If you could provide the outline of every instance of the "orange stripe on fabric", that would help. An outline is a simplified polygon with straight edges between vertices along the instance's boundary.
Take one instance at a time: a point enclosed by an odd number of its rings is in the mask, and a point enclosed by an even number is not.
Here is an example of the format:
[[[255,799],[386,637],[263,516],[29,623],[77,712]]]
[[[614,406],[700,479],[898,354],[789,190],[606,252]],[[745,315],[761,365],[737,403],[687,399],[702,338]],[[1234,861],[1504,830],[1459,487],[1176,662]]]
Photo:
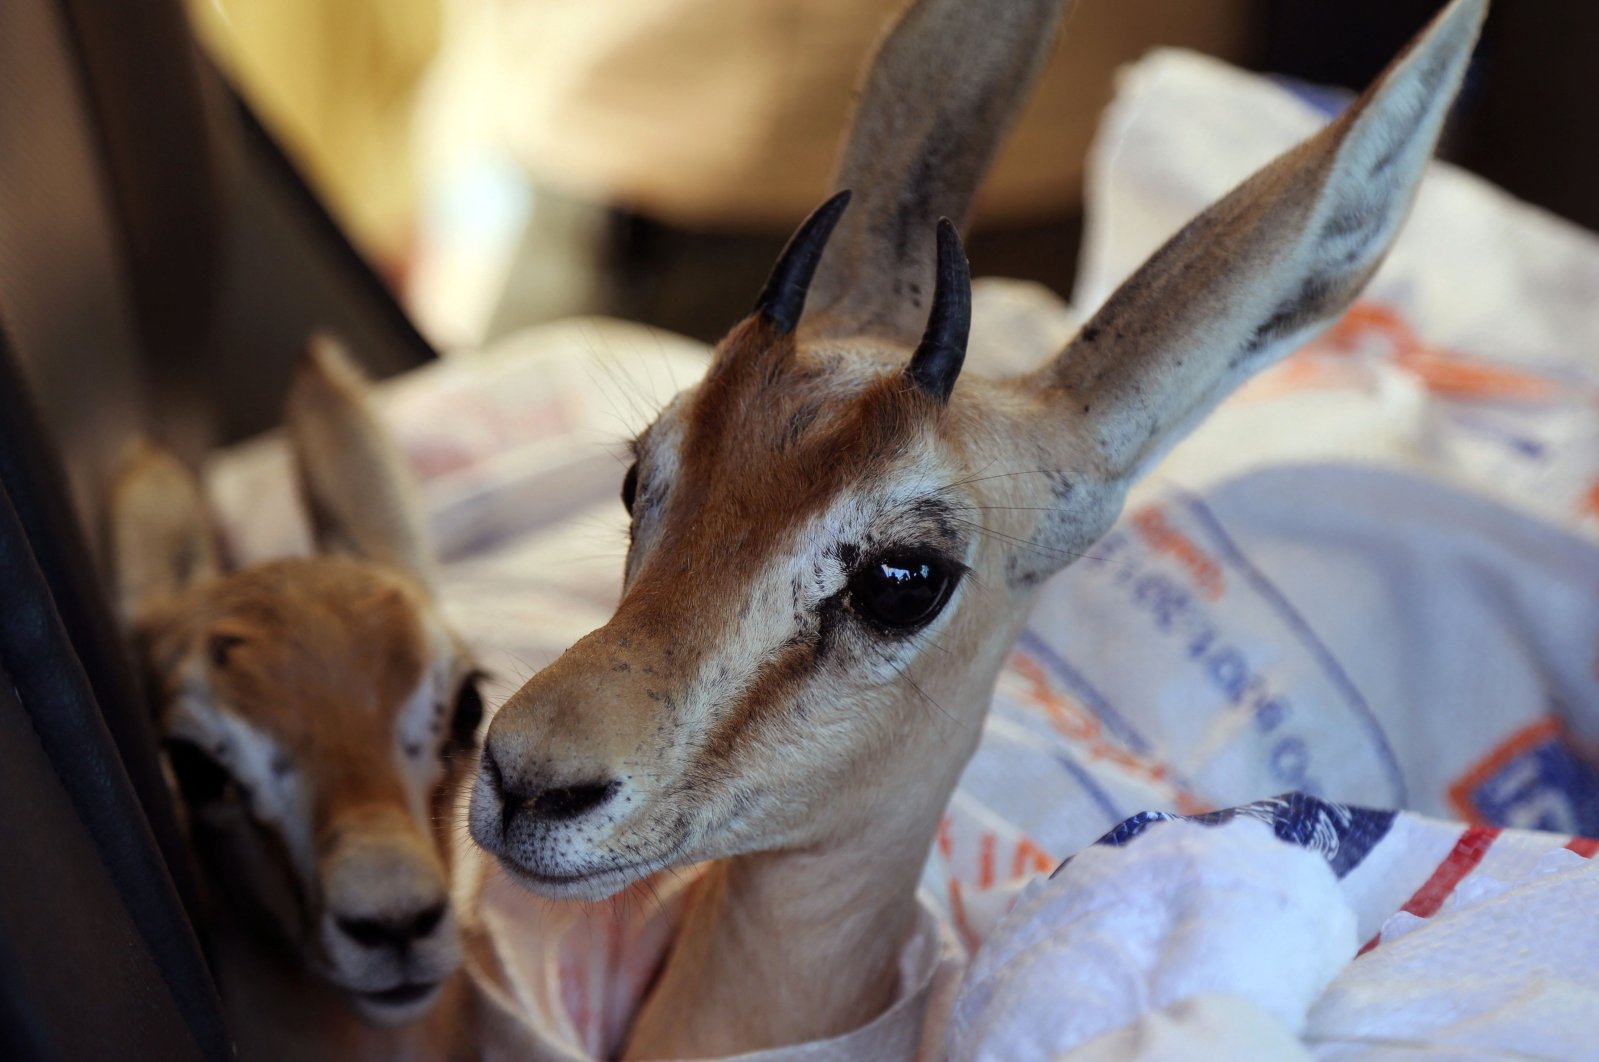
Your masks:
[[[1027,873],[1043,873],[1052,869],[1056,861],[1033,841],[1024,837],[1018,843],[1013,855],[1011,866],[1011,877],[1015,879],[1023,877]]]
[[[962,892],[959,881],[951,878],[949,882],[948,890],[952,921],[969,954],[975,954],[981,943],[967,920],[962,899]]]
[[[1481,822],[1482,817],[1473,800],[1473,794],[1478,787],[1498,773],[1513,760],[1544,743],[1558,738],[1562,730],[1560,722],[1553,718],[1544,718],[1514,733],[1491,752],[1488,757],[1474,766],[1449,787],[1449,799],[1456,812],[1469,822]]]

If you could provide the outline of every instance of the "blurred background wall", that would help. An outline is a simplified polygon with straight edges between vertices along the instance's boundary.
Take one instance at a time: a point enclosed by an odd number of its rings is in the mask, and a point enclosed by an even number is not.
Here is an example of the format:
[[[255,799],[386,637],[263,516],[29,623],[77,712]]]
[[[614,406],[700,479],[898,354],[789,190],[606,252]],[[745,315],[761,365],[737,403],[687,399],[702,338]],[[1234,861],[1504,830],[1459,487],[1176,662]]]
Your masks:
[[[441,0],[190,0],[188,6],[197,34],[265,122],[283,140],[349,233],[384,271],[398,279],[411,252],[421,177],[414,146],[418,89],[440,53],[442,22]]]
[[[196,23],[215,55],[297,157],[359,243],[403,292],[425,330],[444,346],[471,346],[529,324],[573,314],[608,313],[712,340],[740,314],[789,230],[824,194],[857,75],[899,0],[189,0]],[[1353,90],[1365,84],[1439,6],[1439,0],[1080,0],[1040,85],[984,190],[969,247],[975,272],[1034,278],[1069,294],[1076,256],[1084,156],[1119,67],[1159,44],[1195,48],[1242,66]],[[1599,43],[1599,5],[1561,0],[1499,0],[1444,153],[1512,191],[1598,229],[1599,203],[1588,177],[1599,157],[1599,78],[1590,57]]]

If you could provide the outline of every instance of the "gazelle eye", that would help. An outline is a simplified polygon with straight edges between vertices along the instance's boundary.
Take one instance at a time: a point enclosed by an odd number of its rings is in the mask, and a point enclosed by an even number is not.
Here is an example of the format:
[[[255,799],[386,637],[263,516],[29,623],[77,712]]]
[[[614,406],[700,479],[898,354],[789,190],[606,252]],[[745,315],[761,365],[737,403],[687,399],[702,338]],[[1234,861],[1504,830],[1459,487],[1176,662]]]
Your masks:
[[[238,788],[229,771],[193,742],[181,739],[170,739],[165,744],[168,759],[184,800],[195,807],[219,802],[237,796]]]
[[[884,555],[868,563],[850,578],[849,591],[852,607],[868,619],[883,627],[897,631],[910,631],[925,625],[938,615],[948,600],[956,581],[952,567],[940,558],[922,555]]]
[[[625,473],[621,488],[621,499],[629,515],[633,513],[638,481],[638,464],[635,460],[629,467]]]
[[[484,714],[484,705],[478,685],[479,676],[473,674],[464,681],[457,695],[450,722],[450,746],[458,748],[470,748],[475,744],[478,729]]]

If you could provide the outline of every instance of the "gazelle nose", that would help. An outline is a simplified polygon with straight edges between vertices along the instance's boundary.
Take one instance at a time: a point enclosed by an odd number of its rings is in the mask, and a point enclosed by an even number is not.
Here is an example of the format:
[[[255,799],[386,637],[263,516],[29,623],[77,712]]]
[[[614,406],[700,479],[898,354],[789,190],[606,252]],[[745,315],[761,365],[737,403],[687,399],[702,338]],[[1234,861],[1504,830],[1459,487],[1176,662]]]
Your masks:
[[[554,821],[561,821],[579,817],[609,801],[619,787],[616,781],[603,781],[546,789],[539,792],[528,802],[528,809],[534,816]]]
[[[369,948],[389,948],[402,949],[414,942],[432,934],[442,922],[446,911],[446,902],[440,901],[422,909],[391,916],[375,917],[351,917],[335,915],[334,922],[339,930],[356,943]]]
[[[506,775],[490,747],[483,754],[483,771],[500,802],[502,827],[508,827],[518,815],[551,822],[560,822],[578,818],[609,802],[622,786],[616,779],[602,779],[562,785],[550,785],[536,775],[527,779]]]

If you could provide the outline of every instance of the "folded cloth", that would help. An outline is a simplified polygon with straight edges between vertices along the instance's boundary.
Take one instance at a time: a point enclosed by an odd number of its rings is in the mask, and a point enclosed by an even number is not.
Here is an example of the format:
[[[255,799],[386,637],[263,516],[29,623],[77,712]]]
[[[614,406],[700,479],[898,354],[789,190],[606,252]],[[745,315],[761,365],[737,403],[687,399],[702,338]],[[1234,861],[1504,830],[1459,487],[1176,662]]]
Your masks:
[[[1154,1012],[1203,996],[1224,996],[1250,1002],[1250,1020],[1241,1024],[1253,1045],[1299,1032],[1310,1006],[1359,948],[1355,917],[1327,863],[1311,851],[1277,841],[1268,825],[1241,816],[1216,829],[1185,822],[1168,823],[1129,847],[1094,846],[1073,858],[1054,877],[1033,883],[973,964],[950,1026],[952,1059],[1052,1059]],[[1226,1022],[1226,1035],[1239,1035],[1239,1023]]]
[[[952,1060],[1432,1057],[1580,1059],[1593,1056],[1588,1016],[1599,1011],[1599,923],[1590,916],[1599,898],[1598,841],[1546,833],[1463,826],[1410,814],[1347,807],[1298,794],[1196,817],[1140,813],[1024,891],[981,949],[954,1004],[948,1040]]]
[[[741,1056],[758,1062],[883,1059],[1027,1062],[1031,1060],[1270,1059],[1592,1057],[1586,1017],[1599,1011],[1599,921],[1590,916],[1599,902],[1599,840],[1441,822],[1409,813],[1348,807],[1293,794],[1200,816],[1140,813],[1023,890],[969,965],[950,925],[927,903],[901,957],[901,984],[895,1003],[877,1019],[844,1036]],[[665,875],[601,905],[541,901],[490,868],[479,890],[469,967],[489,1002],[487,1057],[577,1061],[615,1056],[694,889],[694,870]]]
[[[1086,1043],[1062,1056],[1076,1062],[1195,1062],[1200,1059],[1269,1059],[1275,1062],[1308,1062],[1313,1057],[1290,1031],[1247,1000],[1231,995],[1198,995],[1140,1015],[1135,1021]]]
[[[1370,951],[1338,975],[1310,1012],[1303,1038],[1319,1059],[1501,1058],[1590,1059],[1596,1056],[1592,1017],[1599,1012],[1599,921],[1599,864],[1584,856],[1595,848],[1592,842],[1542,849],[1527,840],[1467,831],[1464,848],[1458,842],[1440,868],[1445,877],[1487,843],[1480,866],[1428,915],[1436,891],[1424,884],[1419,898],[1388,919]]]

